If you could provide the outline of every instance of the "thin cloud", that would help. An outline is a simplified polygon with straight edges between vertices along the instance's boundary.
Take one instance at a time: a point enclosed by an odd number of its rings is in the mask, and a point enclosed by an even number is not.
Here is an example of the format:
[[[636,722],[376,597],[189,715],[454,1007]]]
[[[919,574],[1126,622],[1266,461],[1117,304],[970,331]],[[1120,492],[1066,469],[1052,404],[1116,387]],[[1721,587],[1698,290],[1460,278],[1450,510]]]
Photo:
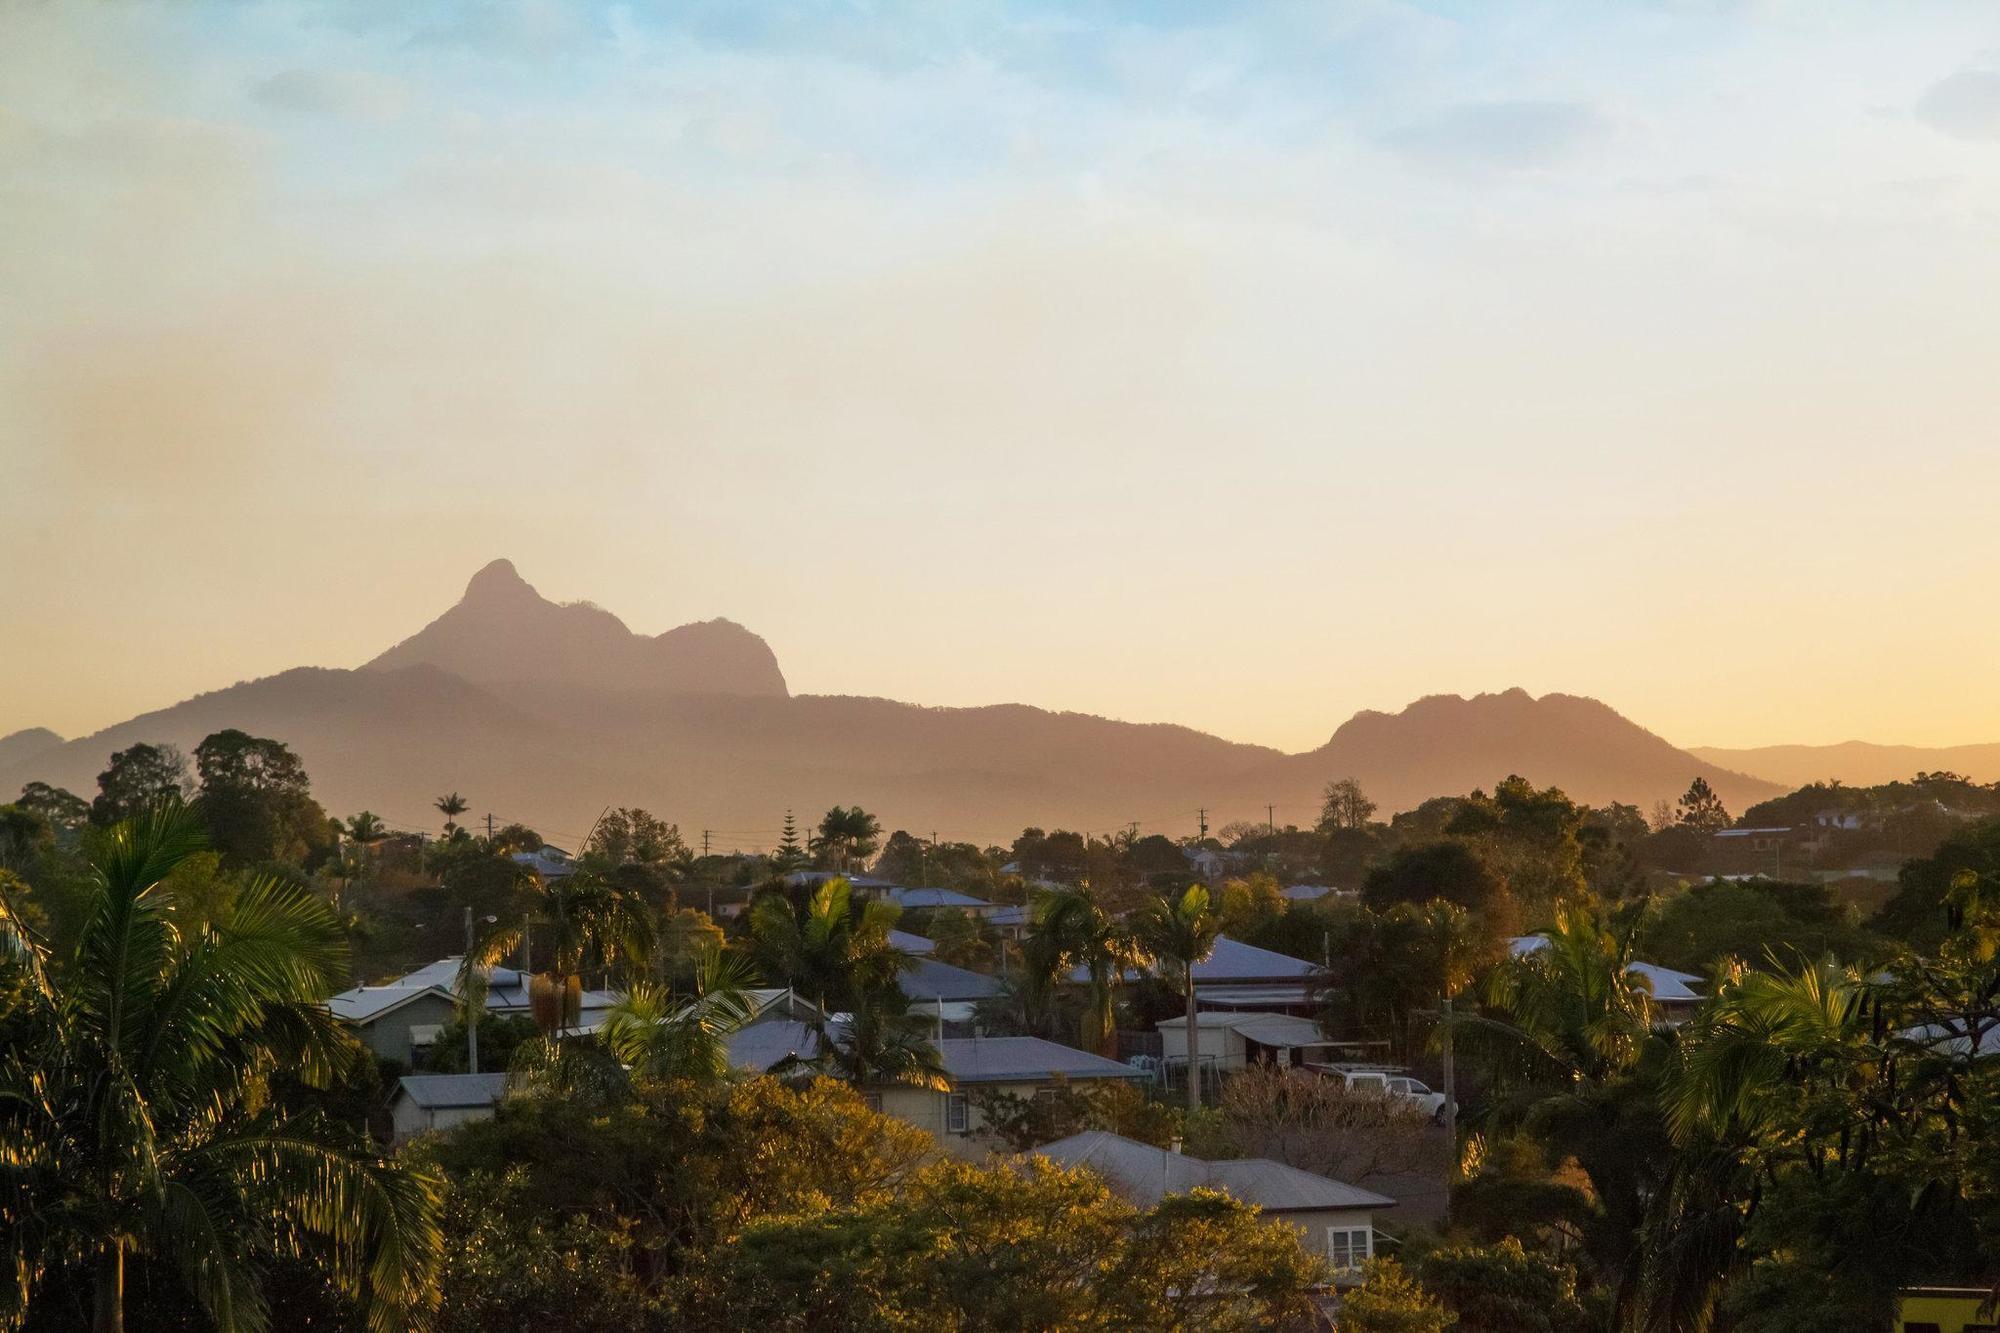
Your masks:
[[[402,82],[369,71],[288,69],[254,84],[251,97],[265,107],[293,113],[331,115],[347,119],[380,123],[392,122],[402,115],[409,103],[408,89]]]
[[[2000,141],[2000,71],[1965,69],[1951,75],[1930,88],[1916,104],[1915,111],[1918,118],[1938,131],[1957,138],[1978,141]]]
[[[1586,103],[1567,101],[1514,100],[1462,104],[1429,119],[1395,129],[1382,137],[1387,145],[1404,156],[1427,165],[1455,170],[1513,172],[1547,170],[1574,159],[1610,137],[1614,124],[1606,114]]]

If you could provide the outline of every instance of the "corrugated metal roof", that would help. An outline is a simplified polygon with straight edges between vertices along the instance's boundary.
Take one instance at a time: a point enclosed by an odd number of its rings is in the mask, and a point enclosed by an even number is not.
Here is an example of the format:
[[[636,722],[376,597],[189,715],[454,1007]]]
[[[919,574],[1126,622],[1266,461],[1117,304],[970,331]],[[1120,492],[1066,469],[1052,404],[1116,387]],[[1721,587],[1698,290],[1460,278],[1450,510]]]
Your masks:
[[[448,1003],[456,1003],[456,997],[443,987],[390,985],[386,986],[353,988],[330,997],[326,1004],[334,1016],[350,1023],[367,1023],[426,995],[438,997]]]
[[[1196,987],[1263,982],[1304,981],[1314,976],[1320,969],[1313,963],[1247,944],[1226,936],[1219,936],[1208,959],[1194,965],[1193,972]],[[1088,981],[1087,969],[1079,966],[1068,975],[1070,981],[1080,984]],[[1127,972],[1127,980],[1137,977],[1138,972]]]
[[[1633,961],[1627,968],[1628,973],[1641,976],[1648,981],[1654,999],[1669,1002],[1692,1002],[1705,998],[1694,987],[1703,983],[1704,977],[1641,961]],[[1547,947],[1548,941],[1544,935],[1527,935],[1510,940],[1510,954],[1516,958],[1528,957]]]
[[[1146,1077],[1141,1071],[1107,1058],[1036,1037],[1015,1036],[1007,1037],[946,1038],[939,1045],[940,1060],[953,1080],[960,1083],[1041,1081],[1059,1074],[1071,1079],[1126,1078]]]
[[[506,1091],[508,1075],[504,1073],[412,1075],[403,1077],[399,1083],[400,1092],[425,1109],[444,1109],[492,1106]]]
[[[1064,1164],[1087,1166],[1101,1174],[1121,1196],[1140,1207],[1151,1207],[1164,1197],[1204,1186],[1221,1190],[1240,1200],[1270,1211],[1388,1208],[1395,1202],[1381,1195],[1264,1158],[1214,1162],[1168,1151],[1105,1131],[1091,1131],[1041,1146],[1036,1152]]]
[[[996,978],[923,957],[917,957],[915,966],[900,973],[897,980],[903,992],[913,1003],[928,1003],[938,1001],[972,1001],[1000,994],[1001,986]]]
[[[757,1023],[739,1030],[728,1038],[729,1061],[733,1067],[763,1073],[792,1055],[808,1061],[817,1055],[819,1048],[817,1035],[811,1026],[801,1021],[786,1019],[777,1019]]]
[[[922,887],[918,888],[892,887],[883,891],[885,896],[905,909],[923,909],[947,907],[966,908],[987,908],[993,905],[985,900],[950,889]]]
[[[920,955],[928,955],[934,952],[935,944],[932,940],[906,931],[891,929],[888,933],[888,940],[891,946],[902,952]]]

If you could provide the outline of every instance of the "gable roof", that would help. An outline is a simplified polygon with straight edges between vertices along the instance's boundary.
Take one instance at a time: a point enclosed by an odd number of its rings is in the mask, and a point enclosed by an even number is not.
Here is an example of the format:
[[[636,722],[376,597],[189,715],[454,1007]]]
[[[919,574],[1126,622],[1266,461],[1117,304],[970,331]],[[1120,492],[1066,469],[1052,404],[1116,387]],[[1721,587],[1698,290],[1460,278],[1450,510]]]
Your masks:
[[[502,1073],[406,1075],[398,1082],[399,1095],[406,1096],[416,1105],[427,1110],[481,1107],[494,1105],[505,1092],[509,1076],[503,1072]]]
[[[904,953],[920,955],[930,955],[936,950],[934,941],[916,934],[892,928],[888,933],[888,941],[891,946]]]
[[[1339,1045],[1322,1036],[1316,1021],[1287,1014],[1250,1011],[1210,1010],[1197,1013],[1198,1025],[1202,1030],[1220,1029],[1232,1030],[1263,1045],[1294,1048]],[[1185,1032],[1188,1020],[1184,1016],[1156,1023],[1157,1028]]]
[[[985,900],[950,889],[925,887],[915,888],[892,886],[882,890],[884,896],[906,909],[923,909],[947,907],[968,908],[987,908],[993,905]]]
[[[1705,998],[1696,988],[1706,980],[1700,976],[1642,961],[1634,961],[1628,965],[1627,972],[1644,978],[1649,984],[1654,999],[1666,1002],[1695,1002]],[[1515,958],[1527,957],[1547,947],[1547,937],[1540,935],[1514,937],[1510,942],[1510,955]]]
[[[1162,1149],[1105,1131],[1090,1131],[1038,1147],[1039,1154],[1070,1166],[1088,1166],[1099,1173],[1122,1196],[1139,1207],[1151,1207],[1169,1194],[1181,1194],[1198,1187],[1216,1188],[1268,1212],[1387,1208],[1395,1204],[1393,1199],[1268,1159],[1248,1159],[1212,1162]]]
[[[914,1003],[969,1001],[998,995],[1003,987],[996,978],[940,962],[930,958],[918,956],[914,967],[901,971],[897,980],[905,996]]]
[[[819,1053],[818,1035],[808,1023],[791,1019],[772,1019],[739,1029],[727,1040],[728,1058],[732,1067],[763,1073],[793,1055],[808,1061]]]
[[[1321,970],[1312,963],[1241,942],[1227,936],[1219,936],[1209,957],[1193,967],[1196,987],[1264,982],[1304,983]],[[1088,982],[1088,969],[1079,966],[1071,970],[1068,980],[1080,984]],[[1135,971],[1127,971],[1127,981],[1140,974]]]
[[[390,985],[375,987],[357,987],[330,997],[326,1005],[334,1016],[347,1022],[359,1024],[370,1023],[405,1005],[427,996],[433,996],[453,1005],[457,1004],[456,995],[443,987],[431,985],[414,986]]]
[[[955,1083],[1036,1081],[1060,1075],[1069,1079],[1144,1078],[1144,1072],[1104,1057],[1036,1037],[1034,1036],[947,1038],[937,1044],[942,1064]]]

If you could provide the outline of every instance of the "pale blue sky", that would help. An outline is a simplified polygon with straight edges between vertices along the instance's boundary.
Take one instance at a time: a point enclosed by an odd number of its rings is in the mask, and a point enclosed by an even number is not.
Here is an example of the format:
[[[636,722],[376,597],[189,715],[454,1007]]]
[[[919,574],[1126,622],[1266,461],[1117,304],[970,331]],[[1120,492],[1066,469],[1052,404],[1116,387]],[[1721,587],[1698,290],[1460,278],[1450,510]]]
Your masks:
[[[0,8],[0,566],[29,575],[0,581],[0,731],[41,723],[75,734],[210,687],[304,662],[349,666],[423,623],[489,558],[506,554],[550,596],[594,598],[645,631],[724,613],[767,635],[797,688],[966,704],[1018,698],[1304,748],[1357,708],[1512,685],[1593,693],[1681,743],[2000,739],[1991,496],[1999,492],[2000,9],[1988,3],[837,5],[309,4],[37,4]]]

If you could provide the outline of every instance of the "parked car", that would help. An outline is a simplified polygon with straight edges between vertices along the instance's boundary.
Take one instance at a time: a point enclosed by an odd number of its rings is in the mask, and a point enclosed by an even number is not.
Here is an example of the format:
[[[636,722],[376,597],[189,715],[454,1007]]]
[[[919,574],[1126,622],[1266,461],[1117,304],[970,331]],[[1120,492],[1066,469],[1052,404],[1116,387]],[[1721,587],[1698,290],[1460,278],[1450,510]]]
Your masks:
[[[1331,1076],[1341,1078],[1349,1090],[1405,1099],[1434,1120],[1443,1121],[1446,1097],[1440,1092],[1434,1091],[1421,1081],[1401,1071],[1377,1068],[1334,1068],[1325,1070]]]

